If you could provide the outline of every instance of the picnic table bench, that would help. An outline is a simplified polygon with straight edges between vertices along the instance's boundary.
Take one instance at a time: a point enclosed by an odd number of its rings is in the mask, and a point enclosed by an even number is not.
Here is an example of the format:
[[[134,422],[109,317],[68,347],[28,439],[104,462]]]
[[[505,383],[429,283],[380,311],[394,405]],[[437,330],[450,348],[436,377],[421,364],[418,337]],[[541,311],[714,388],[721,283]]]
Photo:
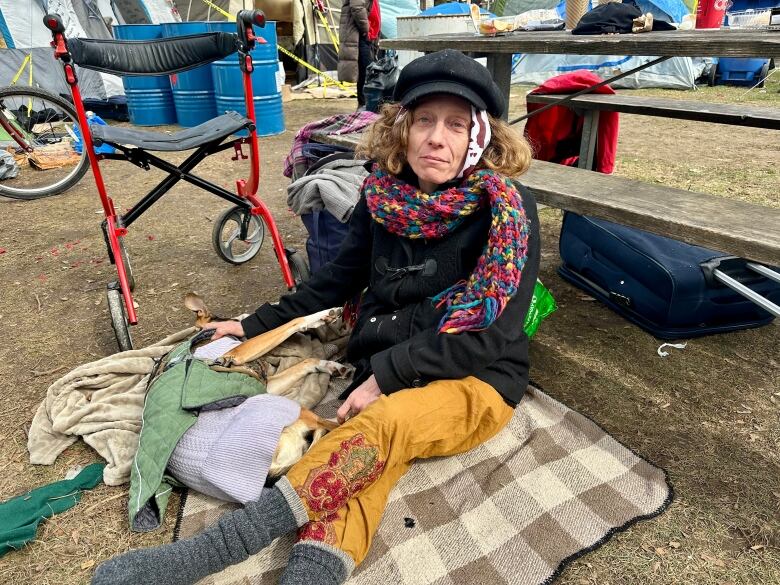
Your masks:
[[[710,195],[593,172],[587,170],[534,160],[530,169],[520,180],[532,193],[538,203],[639,228],[664,236],[737,255],[763,264],[780,265],[780,210]],[[312,138],[319,142],[355,149],[361,134],[335,135],[315,133]]]
[[[593,168],[599,120],[599,112],[604,111],[715,123],[746,127],[780,130],[780,109],[763,108],[739,105],[706,103],[689,100],[679,100],[627,95],[623,93],[616,94],[587,94],[572,98],[566,95],[530,94],[526,96],[527,103],[547,105],[565,102],[565,107],[581,112],[584,119],[578,167],[588,169]]]
[[[780,130],[780,108],[763,108],[739,105],[706,103],[690,100],[681,100],[627,95],[625,92],[616,94],[587,94],[573,98],[566,106],[575,109],[591,112],[605,111],[706,122],[757,128]],[[546,104],[559,102],[568,96],[558,95],[527,94],[526,99],[527,103]]]

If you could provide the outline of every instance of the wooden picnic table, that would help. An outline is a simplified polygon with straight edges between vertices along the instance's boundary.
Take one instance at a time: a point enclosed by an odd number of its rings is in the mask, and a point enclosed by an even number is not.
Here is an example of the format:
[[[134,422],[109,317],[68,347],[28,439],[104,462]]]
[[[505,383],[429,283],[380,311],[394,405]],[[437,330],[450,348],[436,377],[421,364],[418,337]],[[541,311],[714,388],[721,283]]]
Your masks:
[[[584,129],[581,155],[583,170],[536,162],[522,180],[530,187],[540,202],[578,213],[584,213],[651,231],[665,236],[716,249],[767,264],[780,264],[780,210],[657,185],[650,185],[613,176],[600,175],[586,170],[594,152],[598,110],[619,111],[616,99],[610,107],[608,95],[595,107],[598,97],[587,94],[581,102],[570,106],[581,107],[588,101],[590,124]],[[518,53],[624,55],[666,58],[677,56],[698,56],[780,58],[780,33],[762,31],[720,29],[716,30],[670,31],[615,35],[573,35],[567,31],[545,32],[517,32],[495,37],[463,33],[380,40],[381,48],[430,52],[450,48],[487,57],[487,67],[507,98],[508,104],[512,55]],[[738,116],[739,106],[677,106],[670,100],[641,105],[635,97],[632,103],[619,105],[623,112],[631,107],[631,113],[713,121],[741,126],[777,127],[777,113],[767,110],[765,115],[759,108],[744,108],[749,115]],[[553,102],[566,96],[555,96],[546,101]]]
[[[401,38],[380,40],[380,47],[388,49],[413,50],[424,52],[432,52],[447,48],[487,55],[487,67],[508,100],[511,75],[512,55],[518,53],[543,54],[616,55],[670,57],[754,57],[775,58],[780,63],[780,33],[761,31],[719,29],[715,30],[667,31],[616,35],[573,35],[567,31],[543,32],[518,32],[493,37],[482,35],[461,33],[429,36],[417,38]]]

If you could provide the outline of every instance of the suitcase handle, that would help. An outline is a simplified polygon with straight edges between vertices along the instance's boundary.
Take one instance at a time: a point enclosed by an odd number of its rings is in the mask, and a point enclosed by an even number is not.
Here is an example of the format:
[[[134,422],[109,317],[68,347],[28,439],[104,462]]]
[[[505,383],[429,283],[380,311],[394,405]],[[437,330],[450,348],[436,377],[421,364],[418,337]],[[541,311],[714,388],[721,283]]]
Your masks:
[[[701,263],[700,265],[705,281],[709,287],[716,288],[723,285],[714,273],[718,270],[745,285],[757,283],[763,280],[758,271],[751,270],[747,265],[747,261],[742,258],[734,256],[721,256]]]
[[[776,317],[780,317],[780,306],[779,306],[723,272],[716,268],[713,272],[714,278],[718,281],[759,306],[771,314]],[[777,278],[769,277],[775,280]],[[768,269],[770,272],[774,272]]]
[[[727,256],[713,259],[700,264],[706,283],[711,286],[720,285],[725,286],[744,297],[776,317],[780,317],[780,307],[766,298],[752,290],[742,282],[730,275],[725,271],[732,271],[732,273],[744,272],[744,267],[756,275],[757,280],[763,276],[776,282],[780,282],[780,273],[765,266],[749,262],[734,256]],[[744,282],[750,283],[752,279],[743,277]]]

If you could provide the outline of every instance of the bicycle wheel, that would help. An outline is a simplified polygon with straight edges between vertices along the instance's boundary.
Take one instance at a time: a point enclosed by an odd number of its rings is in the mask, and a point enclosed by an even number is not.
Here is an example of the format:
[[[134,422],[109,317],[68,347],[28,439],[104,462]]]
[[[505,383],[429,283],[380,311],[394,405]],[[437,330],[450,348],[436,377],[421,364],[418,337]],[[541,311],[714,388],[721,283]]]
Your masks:
[[[72,105],[64,99],[41,89],[30,87],[11,86],[0,88],[0,159],[5,165],[0,164],[0,195],[12,198],[29,200],[58,194],[72,187],[85,173],[89,165],[89,159],[84,148],[77,152],[74,145],[80,136],[77,114]],[[14,130],[21,138],[14,138]]]

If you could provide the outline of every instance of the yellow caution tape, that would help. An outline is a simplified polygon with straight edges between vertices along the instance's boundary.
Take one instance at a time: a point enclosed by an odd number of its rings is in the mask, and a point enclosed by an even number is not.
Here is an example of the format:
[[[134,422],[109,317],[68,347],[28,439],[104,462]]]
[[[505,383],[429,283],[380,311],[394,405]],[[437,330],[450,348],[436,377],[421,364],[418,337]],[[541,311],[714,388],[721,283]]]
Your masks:
[[[339,81],[328,75],[292,53],[283,47],[277,44],[277,50],[281,52],[289,57],[299,64],[310,70],[316,74],[331,82],[335,85],[344,90],[350,90],[353,84]],[[205,3],[213,8],[226,17],[229,21],[235,21],[235,16],[227,12],[209,0],[201,0]]]
[[[335,85],[344,90],[348,90],[352,89],[353,83],[343,82],[337,80],[301,59],[283,47],[277,45],[277,49],[300,64],[316,74],[321,76],[325,79],[332,82]]]
[[[313,9],[317,14],[330,39],[336,50],[338,53],[339,47],[338,39],[335,36],[331,28],[322,11],[318,10],[314,4]]]
[[[32,86],[32,66],[31,53],[26,55],[20,67],[12,79],[10,85],[15,85],[21,76],[24,71],[25,67],[30,63],[29,82]]]
[[[203,0],[204,3],[213,8],[224,16],[231,21],[235,21],[235,17],[228,12],[223,9],[219,6],[208,0]]]

